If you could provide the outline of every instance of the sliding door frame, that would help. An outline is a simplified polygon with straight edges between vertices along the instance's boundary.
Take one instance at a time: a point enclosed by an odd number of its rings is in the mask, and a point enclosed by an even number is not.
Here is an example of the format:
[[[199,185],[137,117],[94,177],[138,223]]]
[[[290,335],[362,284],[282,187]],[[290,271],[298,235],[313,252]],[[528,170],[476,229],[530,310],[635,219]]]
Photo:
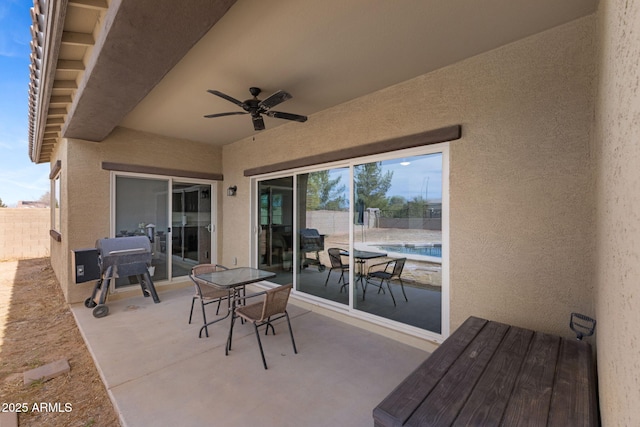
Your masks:
[[[306,173],[336,168],[349,168],[349,218],[354,219],[354,169],[356,165],[399,158],[441,153],[442,157],[442,274],[441,313],[441,332],[437,333],[368,313],[354,307],[353,299],[356,294],[353,289],[355,282],[354,278],[355,264],[353,257],[349,256],[349,305],[340,304],[299,291],[297,284],[297,274],[293,276],[294,284],[293,293],[294,297],[325,309],[342,313],[354,318],[359,319],[405,333],[437,342],[443,342],[450,334],[450,285],[449,281],[450,271],[449,242],[449,142],[442,143],[343,160],[258,175],[251,176],[250,229],[250,260],[252,266],[258,267],[257,252],[259,224],[259,213],[258,182],[286,176],[293,176],[293,217],[298,218],[298,175]],[[295,223],[293,238],[293,260],[299,263],[299,231]],[[349,220],[349,239],[350,253],[353,253],[354,237],[354,227],[353,220]]]
[[[168,258],[167,263],[167,279],[156,281],[153,285],[161,286],[184,281],[189,276],[184,276],[172,277],[172,267],[171,256],[173,256],[170,242],[172,241],[173,233],[172,225],[171,221],[172,217],[172,194],[174,181],[182,183],[210,185],[211,191],[209,199],[211,204],[211,244],[210,251],[212,263],[217,263],[218,257],[217,249],[218,247],[218,216],[217,212],[218,208],[217,203],[218,198],[217,194],[218,188],[217,181],[202,179],[140,173],[115,171],[111,169],[110,174],[110,226],[109,237],[114,238],[116,234],[116,181],[117,177],[121,177],[158,180],[167,182],[167,218],[168,224],[165,226],[168,228],[166,248]],[[128,291],[130,287],[115,289],[113,286],[110,292],[113,293]]]

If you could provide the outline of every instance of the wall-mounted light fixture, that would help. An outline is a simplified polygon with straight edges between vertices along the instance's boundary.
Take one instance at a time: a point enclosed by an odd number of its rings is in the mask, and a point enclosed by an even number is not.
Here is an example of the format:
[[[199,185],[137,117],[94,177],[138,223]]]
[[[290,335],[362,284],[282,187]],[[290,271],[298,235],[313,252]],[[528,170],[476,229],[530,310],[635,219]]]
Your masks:
[[[227,190],[227,195],[230,196],[235,196],[237,191],[237,186],[230,186]]]

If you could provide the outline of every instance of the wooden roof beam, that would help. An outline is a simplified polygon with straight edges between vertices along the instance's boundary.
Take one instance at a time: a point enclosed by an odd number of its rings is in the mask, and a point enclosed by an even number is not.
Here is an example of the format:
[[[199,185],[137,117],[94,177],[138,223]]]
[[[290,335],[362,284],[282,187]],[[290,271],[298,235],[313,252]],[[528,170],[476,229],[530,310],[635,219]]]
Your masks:
[[[83,33],[67,31],[63,31],[61,42],[63,44],[79,46],[93,46],[95,43],[95,41],[92,34],[88,33]]]

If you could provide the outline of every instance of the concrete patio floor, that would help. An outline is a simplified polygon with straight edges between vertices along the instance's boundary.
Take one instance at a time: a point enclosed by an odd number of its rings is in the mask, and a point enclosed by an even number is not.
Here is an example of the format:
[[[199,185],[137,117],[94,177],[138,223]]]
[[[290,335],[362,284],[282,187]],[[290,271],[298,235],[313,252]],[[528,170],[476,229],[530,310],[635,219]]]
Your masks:
[[[284,319],[276,322],[276,335],[263,338],[263,344],[269,369],[264,370],[252,325],[236,323],[232,352],[226,357],[224,350],[229,324],[228,319],[209,327],[210,338],[197,338],[202,318],[197,304],[193,324],[187,324],[192,292],[192,287],[160,293],[161,303],[155,305],[151,298],[136,297],[106,302],[111,313],[102,319],[94,318],[91,310],[79,304],[73,306],[72,311],[124,426],[249,426],[373,426],[372,409],[428,356],[427,352],[305,309],[290,301],[289,308],[298,354],[294,354]],[[215,312],[215,304],[207,307],[211,321]]]

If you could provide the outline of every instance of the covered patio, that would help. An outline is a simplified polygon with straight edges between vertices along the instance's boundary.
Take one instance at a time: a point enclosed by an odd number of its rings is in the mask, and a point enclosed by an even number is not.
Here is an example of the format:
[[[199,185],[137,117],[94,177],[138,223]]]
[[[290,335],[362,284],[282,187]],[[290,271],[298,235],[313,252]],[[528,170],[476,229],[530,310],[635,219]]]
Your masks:
[[[73,309],[126,425],[148,425],[155,420],[135,418],[146,412],[170,424],[199,423],[193,412],[219,417],[248,416],[237,423],[265,423],[263,407],[299,426],[313,412],[315,424],[370,425],[370,409],[427,354],[419,350],[412,362],[397,359],[414,346],[431,352],[472,315],[549,334],[567,335],[569,314],[576,312],[597,319],[596,345],[600,412],[605,425],[638,425],[640,342],[628,327],[640,322],[638,306],[639,176],[638,75],[640,7],[620,0],[441,2],[300,1],[198,0],[186,7],[182,2],[37,0],[33,7],[31,83],[29,91],[29,155],[35,163],[51,163],[51,264],[69,305],[81,303],[91,292],[93,281],[78,282],[70,254],[105,237],[145,234],[154,243],[155,281],[162,295],[162,304],[123,299],[127,284],[110,290],[123,300],[111,302],[112,315],[98,320],[80,305]],[[307,303],[293,315],[301,354],[291,356],[288,341],[266,350],[272,369],[263,373],[250,331],[240,332],[233,356],[223,357],[224,321],[207,340],[197,340],[197,326],[186,324],[189,290],[178,291],[193,263],[210,263],[224,266],[279,267],[278,279],[294,285],[293,298]],[[402,307],[417,307],[418,296],[410,295],[396,307],[387,295],[366,292],[391,308],[383,313],[368,309],[357,296],[355,251],[376,242],[365,227],[381,227],[381,222],[364,220],[365,211],[395,222],[388,227],[419,223],[424,230],[441,220],[441,267],[413,264],[413,271],[439,276],[440,280],[417,280],[425,294],[434,281],[441,293],[439,327],[392,318]],[[300,258],[299,231],[314,228],[323,236],[349,235],[324,247],[350,251],[349,306],[342,302],[337,278],[325,288],[326,274],[288,264]],[[437,239],[395,240],[394,244],[438,244]],[[242,100],[258,86],[261,98]],[[257,102],[266,108],[244,117]],[[317,393],[300,392],[301,385],[318,388]],[[313,271],[318,281],[301,276]]]
[[[143,296],[109,301],[110,315],[101,319],[93,318],[92,311],[79,304],[71,306],[73,313],[123,425],[169,425],[192,426],[212,425],[239,426],[257,425],[266,426],[371,426],[373,408],[428,356],[427,352],[308,310],[291,301],[288,307],[299,354],[293,353],[286,325],[276,323],[276,336],[270,335],[263,341],[269,369],[264,371],[253,329],[250,325],[236,325],[232,352],[225,358],[224,349],[229,323],[226,319],[210,327],[210,337],[198,339],[201,318],[197,310],[192,325],[187,323],[192,288],[161,292],[162,303],[156,304]]]

